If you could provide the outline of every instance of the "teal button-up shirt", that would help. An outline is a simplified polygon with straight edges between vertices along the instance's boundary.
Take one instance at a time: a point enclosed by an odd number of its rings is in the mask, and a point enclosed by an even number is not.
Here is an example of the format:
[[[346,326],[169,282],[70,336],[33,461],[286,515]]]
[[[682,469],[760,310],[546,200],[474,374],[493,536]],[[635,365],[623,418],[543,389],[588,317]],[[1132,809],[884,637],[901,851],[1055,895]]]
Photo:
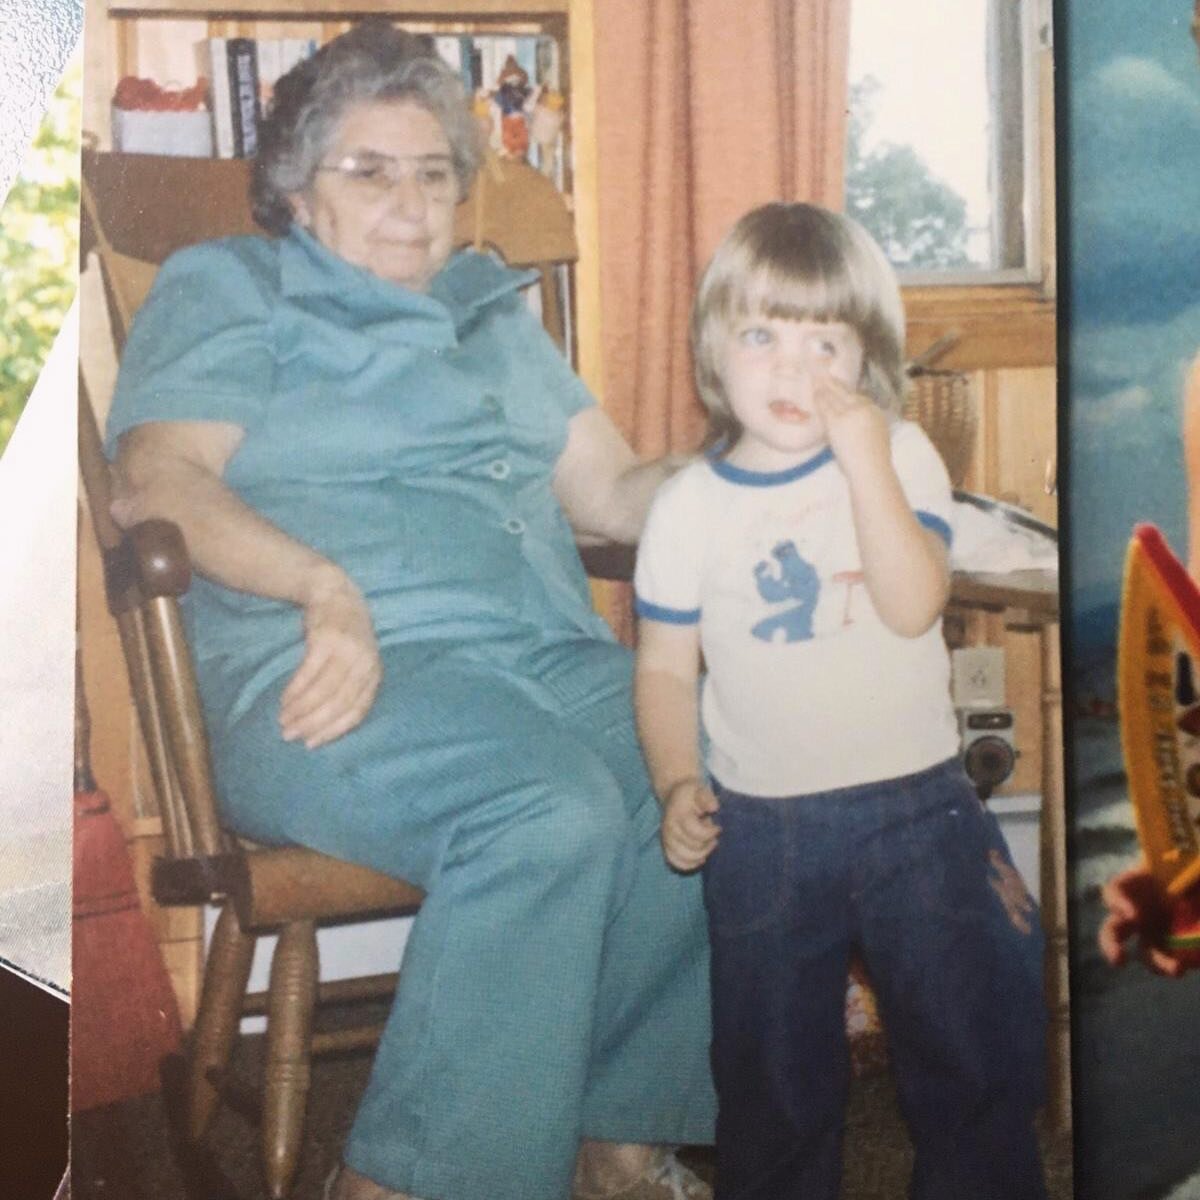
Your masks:
[[[226,467],[225,482],[253,508],[348,571],[368,598],[380,642],[489,639],[528,629],[610,636],[594,612],[570,528],[549,486],[573,415],[594,402],[518,294],[534,277],[469,251],[454,256],[423,295],[389,283],[335,256],[303,230],[295,229],[282,239],[232,238],[188,248],[166,261],[131,331],[108,424],[110,451],[123,431],[146,421],[215,420],[238,424],[246,435]],[[194,650],[201,661],[218,658],[238,669],[271,667],[269,675],[298,660],[302,642],[300,613],[292,606],[196,580],[188,600]]]

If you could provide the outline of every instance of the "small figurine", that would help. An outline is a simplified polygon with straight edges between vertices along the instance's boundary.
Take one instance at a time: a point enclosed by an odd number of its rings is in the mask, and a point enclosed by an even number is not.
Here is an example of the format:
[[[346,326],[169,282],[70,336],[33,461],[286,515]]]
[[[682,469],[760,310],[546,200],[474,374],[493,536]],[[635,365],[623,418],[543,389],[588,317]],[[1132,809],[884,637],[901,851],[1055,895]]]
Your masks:
[[[530,121],[530,137],[539,150],[539,167],[543,174],[551,177],[555,175],[557,160],[557,149],[565,118],[565,98],[562,93],[548,86],[543,86],[539,91]]]
[[[506,157],[522,160],[526,158],[530,142],[529,118],[526,110],[531,94],[528,74],[511,54],[506,58],[497,79],[497,87],[492,99],[500,111],[500,129],[501,153]]]

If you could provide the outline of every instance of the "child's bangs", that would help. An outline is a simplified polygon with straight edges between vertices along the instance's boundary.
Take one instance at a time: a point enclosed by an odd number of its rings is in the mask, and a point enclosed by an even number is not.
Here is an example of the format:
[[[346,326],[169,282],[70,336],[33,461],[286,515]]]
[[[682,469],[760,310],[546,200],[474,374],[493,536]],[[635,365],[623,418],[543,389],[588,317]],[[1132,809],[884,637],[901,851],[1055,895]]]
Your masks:
[[[844,323],[857,328],[867,316],[867,306],[863,304],[861,294],[845,270],[817,271],[800,271],[790,268],[790,264],[767,264],[759,265],[747,279],[733,300],[733,316],[760,316],[764,318],[829,323]]]

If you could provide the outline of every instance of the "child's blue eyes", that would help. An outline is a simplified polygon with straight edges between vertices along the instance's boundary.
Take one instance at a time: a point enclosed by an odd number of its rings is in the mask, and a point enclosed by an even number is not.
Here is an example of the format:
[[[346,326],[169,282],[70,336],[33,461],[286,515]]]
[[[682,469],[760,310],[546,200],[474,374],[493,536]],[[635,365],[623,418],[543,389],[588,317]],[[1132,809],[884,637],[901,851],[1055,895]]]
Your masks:
[[[768,329],[761,327],[752,327],[742,331],[739,336],[740,340],[745,344],[755,346],[769,345],[772,340],[772,334]]]
[[[775,336],[771,330],[765,327],[753,326],[739,332],[738,338],[745,346],[762,347],[770,345],[775,341]],[[840,347],[838,342],[830,338],[817,337],[810,344],[815,351],[825,357],[832,358],[838,355]]]

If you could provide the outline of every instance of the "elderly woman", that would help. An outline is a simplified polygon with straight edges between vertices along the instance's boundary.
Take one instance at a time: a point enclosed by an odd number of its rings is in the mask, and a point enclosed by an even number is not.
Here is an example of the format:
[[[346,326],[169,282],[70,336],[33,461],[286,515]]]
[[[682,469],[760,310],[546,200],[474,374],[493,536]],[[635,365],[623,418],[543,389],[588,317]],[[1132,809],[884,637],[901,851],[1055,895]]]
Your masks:
[[[233,238],[190,248],[167,261],[130,334],[108,428],[122,482],[121,521],[163,516],[181,525],[199,575],[188,602],[197,666],[228,823],[256,841],[299,844],[417,882],[429,894],[409,938],[400,988],[331,1194],[339,1200],[399,1196],[436,1200],[559,1200],[575,1196],[677,1197],[699,1193],[658,1145],[711,1139],[704,923],[697,881],[668,872],[657,845],[658,814],[632,729],[629,657],[592,612],[574,537],[636,539],[649,498],[671,464],[641,464],[545,336],[519,292],[531,279],[477,253],[452,253],[453,214],[478,165],[477,136],[456,78],[422,41],[371,21],[335,40],[279,83],[251,185],[256,219],[277,238]]]

